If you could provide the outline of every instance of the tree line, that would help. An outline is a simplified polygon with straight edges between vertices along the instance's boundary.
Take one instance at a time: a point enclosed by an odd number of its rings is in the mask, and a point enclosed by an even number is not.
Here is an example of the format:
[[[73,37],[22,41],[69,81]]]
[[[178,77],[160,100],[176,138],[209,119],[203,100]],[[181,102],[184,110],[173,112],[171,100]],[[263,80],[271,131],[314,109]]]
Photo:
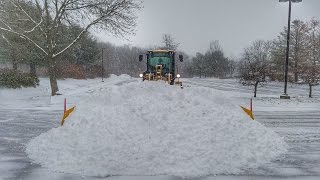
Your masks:
[[[307,84],[309,87],[309,97],[312,97],[312,87],[318,85],[320,80],[320,21],[315,19],[308,21],[294,20],[291,25],[290,39],[291,39],[290,43],[288,76],[290,82],[301,83]],[[251,85],[255,87],[254,95],[256,98],[257,89],[258,85],[263,85],[269,80],[274,80],[283,81],[284,77],[284,73],[287,43],[287,27],[285,27],[283,31],[278,35],[276,39],[268,41],[260,40],[253,42],[249,47],[245,48],[240,59],[238,67],[240,80],[243,85]]]
[[[0,4],[0,61],[11,62],[13,70],[17,70],[18,64],[28,64],[30,68],[30,74],[37,76],[36,67],[45,67],[50,80],[52,95],[56,95],[58,91],[57,78],[70,77],[77,78],[96,77],[103,74],[128,74],[135,77],[146,68],[145,64],[137,62],[138,56],[150,49],[169,49],[176,50],[178,54],[184,54],[184,63],[177,62],[177,71],[184,77],[198,77],[203,78],[208,77],[227,78],[238,77],[243,85],[249,85],[254,87],[256,96],[258,86],[264,84],[270,80],[283,81],[284,64],[286,49],[286,43],[287,27],[282,30],[274,40],[257,40],[243,50],[241,56],[234,58],[226,57],[221,46],[218,41],[212,41],[204,54],[199,52],[192,56],[179,50],[179,43],[169,34],[163,34],[162,43],[149,48],[142,48],[128,45],[116,46],[110,43],[100,42],[87,31],[92,28],[108,31],[117,36],[124,36],[132,33],[136,25],[136,17],[135,12],[142,7],[138,0],[99,0],[95,1],[75,0],[55,0],[51,1],[43,0],[2,0]],[[308,83],[310,91],[309,96],[312,97],[312,87],[319,84],[320,76],[319,60],[320,56],[320,26],[319,20],[314,19],[305,22],[300,20],[293,21],[291,27],[291,38],[289,60],[289,81],[294,82]]]
[[[225,56],[223,50],[218,41],[212,41],[208,49],[205,53],[196,53],[194,56],[184,69],[186,74],[193,77],[205,78],[205,77],[228,78],[239,78],[241,84],[247,86],[254,86],[254,96],[256,98],[258,86],[263,86],[269,81],[284,81],[284,73],[286,53],[287,43],[287,27],[285,27],[274,40],[256,40],[243,50],[240,56],[232,59]],[[312,88],[317,85],[319,85],[320,79],[320,21],[316,19],[312,19],[308,21],[294,20],[291,25],[290,36],[290,42],[289,65],[288,72],[289,82],[307,84],[309,87],[309,97],[312,97]]]
[[[191,73],[189,63],[190,65],[190,59],[188,55],[184,52],[179,50],[179,43],[169,34],[162,34],[162,41],[158,44],[151,46],[148,48],[143,48],[135,46],[128,45],[116,46],[110,43],[99,43],[99,47],[102,49],[103,55],[102,57],[105,63],[104,67],[107,73],[110,74],[120,75],[121,74],[127,74],[133,77],[138,77],[140,73],[144,72],[147,67],[146,63],[140,62],[138,60],[139,55],[147,53],[148,50],[158,49],[167,50],[176,50],[177,54],[181,54],[184,56],[185,62],[182,63],[176,60],[176,67],[177,73],[182,73],[186,77],[190,77]],[[99,62],[101,63],[102,59]]]
[[[220,41],[212,41],[210,44],[209,49],[203,54],[198,52],[192,59],[192,63],[189,65],[193,66],[188,70],[192,71],[192,75],[200,77],[200,78],[204,77],[214,77],[221,78],[232,77],[235,71],[235,61],[225,56],[222,48],[219,42]]]

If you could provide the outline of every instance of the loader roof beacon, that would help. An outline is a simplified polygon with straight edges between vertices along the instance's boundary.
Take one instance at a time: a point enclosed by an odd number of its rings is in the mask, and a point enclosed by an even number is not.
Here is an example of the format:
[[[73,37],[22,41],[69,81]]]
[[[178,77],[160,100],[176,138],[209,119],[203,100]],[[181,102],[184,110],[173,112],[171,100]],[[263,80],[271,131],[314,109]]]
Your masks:
[[[147,80],[150,81],[154,81],[163,80],[167,83],[171,85],[175,85],[174,84],[178,85],[182,87],[182,82],[179,81],[180,77],[180,74],[178,74],[175,61],[176,59],[176,55],[175,51],[171,50],[148,50],[146,54],[142,55],[139,56],[139,60],[140,62],[146,59],[146,71],[145,71],[141,74],[140,75],[140,79],[141,77],[143,81]],[[184,56],[180,55],[178,57],[181,63],[182,61],[183,63],[183,57]]]

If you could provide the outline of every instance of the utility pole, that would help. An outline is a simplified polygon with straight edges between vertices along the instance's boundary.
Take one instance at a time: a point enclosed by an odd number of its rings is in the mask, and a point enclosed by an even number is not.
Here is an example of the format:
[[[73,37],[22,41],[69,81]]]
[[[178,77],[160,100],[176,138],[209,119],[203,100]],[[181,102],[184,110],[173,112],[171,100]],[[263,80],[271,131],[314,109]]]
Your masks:
[[[101,72],[102,82],[104,82],[104,78],[103,80],[104,76],[104,48],[102,48],[101,51]]]

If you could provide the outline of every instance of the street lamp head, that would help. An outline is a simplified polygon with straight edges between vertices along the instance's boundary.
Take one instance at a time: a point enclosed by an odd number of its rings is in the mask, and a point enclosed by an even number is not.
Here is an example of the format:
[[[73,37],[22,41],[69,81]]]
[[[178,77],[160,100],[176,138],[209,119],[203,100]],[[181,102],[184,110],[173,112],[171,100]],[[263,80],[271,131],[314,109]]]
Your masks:
[[[303,1],[301,0],[291,0],[291,2],[295,3],[299,3]],[[290,0],[279,0],[279,2],[288,2]]]

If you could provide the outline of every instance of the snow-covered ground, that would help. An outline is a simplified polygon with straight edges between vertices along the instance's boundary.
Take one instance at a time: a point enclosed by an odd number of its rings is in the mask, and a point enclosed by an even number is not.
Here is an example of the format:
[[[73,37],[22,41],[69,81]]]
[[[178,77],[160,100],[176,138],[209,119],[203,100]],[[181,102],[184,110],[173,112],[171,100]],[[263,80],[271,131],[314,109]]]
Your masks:
[[[61,95],[50,99],[47,79],[41,79],[41,87],[16,90],[0,89],[0,126],[0,177],[16,179],[96,179],[95,177],[82,175],[104,176],[111,175],[161,175],[149,177],[115,176],[108,179],[181,179],[177,176],[205,176],[211,174],[217,174],[221,176],[209,176],[202,179],[265,179],[287,177],[298,179],[317,179],[320,174],[320,134],[319,89],[314,90],[316,99],[307,99],[307,87],[293,85],[289,87],[289,94],[295,97],[290,101],[277,100],[282,91],[282,83],[272,83],[258,91],[258,98],[254,99],[254,111],[257,121],[250,121],[240,110],[239,105],[248,106],[251,90],[238,84],[235,80],[201,79],[185,79],[185,89],[181,90],[175,87],[167,87],[162,83],[142,83],[135,79],[124,75],[119,77],[112,76],[103,83],[99,79],[86,81],[72,80],[59,81]],[[62,114],[64,97],[68,98],[68,106],[77,105],[76,111],[67,121],[63,128],[58,127]],[[283,137],[288,147],[288,152],[281,156],[286,147],[282,140]],[[25,154],[26,146],[29,154],[32,160]],[[220,174],[233,174],[233,176],[222,176]],[[176,176],[161,176],[162,173]],[[98,130],[93,133],[90,129]],[[170,89],[170,93],[163,93]]]
[[[278,83],[272,82],[263,87],[258,88],[257,98],[253,99],[253,110],[257,121],[274,130],[282,137],[284,137],[289,147],[284,159],[267,164],[259,168],[253,172],[251,170],[248,174],[262,175],[296,178],[304,179],[308,176],[315,176],[314,179],[319,179],[320,173],[320,100],[320,86],[314,87],[314,98],[308,98],[308,85],[289,84],[288,89],[291,100],[280,100],[279,97],[283,92],[283,83]],[[221,91],[228,92],[229,96],[237,101],[241,104],[249,107],[250,99],[253,95],[253,88],[241,86],[236,80],[227,79],[223,80],[215,79],[201,79],[196,78],[187,80],[186,84],[193,86],[203,86],[221,90]]]
[[[283,95],[284,88],[284,84],[279,82],[271,82],[262,87],[259,87],[257,93],[257,98],[254,99],[254,110],[259,111],[319,111],[320,99],[320,86],[315,86],[313,89],[313,98],[308,98],[309,89],[307,85],[299,84],[288,84],[288,93],[291,97],[291,100],[280,100],[279,98],[282,93]],[[231,79],[226,79],[222,80],[218,79],[205,79],[194,78],[186,80],[185,84],[192,86],[196,86],[207,87],[222,91],[227,92],[228,96],[245,104],[249,104],[249,100],[253,95],[253,87],[242,86],[237,80]]]

